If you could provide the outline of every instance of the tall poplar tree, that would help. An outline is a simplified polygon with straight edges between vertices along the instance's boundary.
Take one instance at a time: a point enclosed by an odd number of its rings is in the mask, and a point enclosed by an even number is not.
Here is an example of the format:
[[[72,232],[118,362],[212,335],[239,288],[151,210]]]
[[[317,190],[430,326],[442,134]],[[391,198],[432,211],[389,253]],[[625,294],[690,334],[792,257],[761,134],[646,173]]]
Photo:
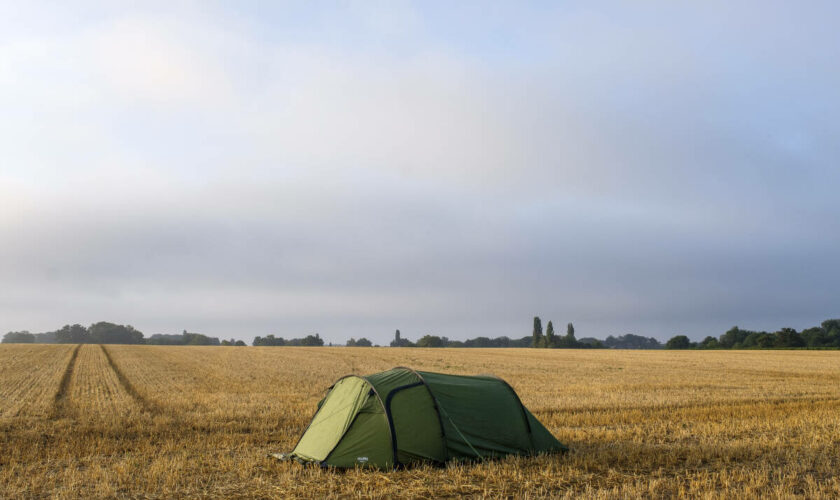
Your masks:
[[[543,331],[542,327],[541,320],[538,316],[535,316],[533,324],[532,343],[532,347],[541,347],[544,345],[543,336]]]
[[[545,339],[545,343],[544,347],[551,348],[556,347],[556,341],[553,324],[551,320],[550,320],[547,325]]]

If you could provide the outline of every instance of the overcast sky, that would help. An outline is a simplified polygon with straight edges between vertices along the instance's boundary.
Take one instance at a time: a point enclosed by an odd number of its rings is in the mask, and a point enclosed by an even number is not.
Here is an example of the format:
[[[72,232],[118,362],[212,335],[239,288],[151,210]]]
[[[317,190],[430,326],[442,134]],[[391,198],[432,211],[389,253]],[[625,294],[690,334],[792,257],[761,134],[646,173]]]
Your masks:
[[[36,332],[104,320],[133,325],[147,335],[188,331],[249,340],[270,333],[288,338],[317,332],[333,343],[360,336],[386,344],[396,328],[412,340],[429,333],[456,338],[529,335],[534,314],[562,329],[573,321],[578,337],[632,333],[657,337],[718,335],[733,325],[755,329],[811,326],[840,313],[840,4],[833,2],[544,2],[139,2],[84,2],[0,2],[0,332],[25,329]]]

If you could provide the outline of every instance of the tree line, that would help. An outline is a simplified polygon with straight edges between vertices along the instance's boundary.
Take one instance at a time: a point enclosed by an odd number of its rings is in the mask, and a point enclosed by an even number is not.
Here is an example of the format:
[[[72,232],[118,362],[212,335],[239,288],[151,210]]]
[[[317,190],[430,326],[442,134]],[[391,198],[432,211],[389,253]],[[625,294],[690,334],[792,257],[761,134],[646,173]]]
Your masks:
[[[400,331],[396,330],[394,340],[390,342],[390,347],[511,348],[526,348],[530,347],[547,348],[657,348],[662,346],[654,339],[631,334],[616,337],[610,336],[603,341],[592,338],[575,339],[574,324],[568,323],[566,336],[555,336],[553,324],[550,320],[544,336],[540,317],[535,317],[533,335],[514,338],[503,336],[493,338],[482,336],[462,341],[429,334],[423,336],[415,342],[401,336]],[[115,344],[239,346],[247,345],[243,340],[224,340],[185,330],[180,334],[154,334],[147,338],[130,325],[121,325],[108,322],[98,322],[87,327],[77,324],[64,326],[56,331],[33,334],[27,331],[8,332],[3,338],[2,343],[92,343]],[[325,346],[325,341],[316,333],[299,338],[285,339],[272,334],[254,337],[252,346]],[[378,347],[369,338],[349,339],[345,345],[351,347]]]
[[[305,337],[286,340],[282,337],[276,337],[272,334],[262,337],[258,336],[254,338],[252,345],[255,346],[323,346],[324,342],[317,332],[313,335],[309,335]]]
[[[526,347],[530,337],[525,337],[521,339],[512,339],[506,336],[494,338],[480,337],[463,341],[451,340],[445,336],[439,336],[428,334],[423,336],[415,342],[401,336],[400,330],[396,330],[394,338],[389,345],[392,347]]]
[[[609,336],[603,340],[592,338],[576,338],[573,324],[568,322],[565,335],[556,335],[552,320],[548,323],[544,334],[540,317],[534,317],[532,334],[519,338],[512,338],[505,336],[491,338],[482,336],[462,341],[458,340],[451,340],[444,336],[426,335],[415,342],[401,336],[400,330],[396,330],[394,338],[390,343],[390,347],[442,347],[465,348],[576,348],[581,349],[604,348],[642,349],[654,349],[661,348],[662,344],[654,338],[630,334],[622,335],[617,337]]]
[[[580,349],[603,348],[634,349],[658,349],[663,347],[657,339],[633,334],[627,334],[616,337],[611,335],[602,340],[591,337],[576,339],[574,324],[568,322],[565,335],[557,335],[554,329],[553,322],[549,321],[546,327],[545,333],[543,333],[542,322],[539,316],[535,316],[533,320],[533,328],[528,347],[537,348],[565,348]]]
[[[840,348],[840,319],[831,319],[822,322],[820,326],[811,327],[799,332],[792,328],[782,328],[775,332],[745,330],[735,326],[718,337],[708,336],[700,342],[693,342],[685,335],[674,336],[663,345],[654,338],[631,334],[609,336],[603,340],[590,337],[576,339],[574,325],[568,322],[565,335],[556,335],[552,320],[548,322],[544,332],[540,316],[534,316],[532,334],[517,339],[504,336],[492,338],[482,336],[462,341],[429,334],[423,336],[415,342],[401,336],[400,330],[396,330],[394,338],[390,343],[390,347],[511,348],[570,348],[585,349],[602,348],[625,349],[759,349],[786,348]],[[147,338],[130,325],[122,325],[102,321],[86,327],[78,324],[66,325],[55,331],[40,333],[31,333],[27,331],[14,331],[5,333],[2,343],[68,343],[182,345],[245,346],[245,341],[232,339],[224,340],[185,330],[180,334],[155,334]],[[325,341],[316,333],[299,338],[283,339],[272,334],[254,337],[253,346],[325,346]],[[375,345],[368,338],[350,339],[344,345],[352,347],[370,347]]]
[[[598,348],[603,347],[598,340],[592,343],[585,343],[576,339],[574,325],[568,322],[565,335],[556,335],[554,329],[553,322],[549,320],[544,334],[540,316],[535,316],[533,320],[533,328],[529,347],[538,348]]]
[[[700,342],[692,342],[686,335],[677,335],[668,340],[664,347],[668,349],[746,349],[801,348],[824,348],[833,349],[840,348],[840,319],[830,319],[824,321],[818,326],[805,329],[799,332],[792,328],[782,328],[775,332],[755,331],[741,329],[737,326],[733,327],[719,337],[708,336]]]
[[[2,339],[2,343],[47,343],[70,344],[137,344],[160,345],[226,345],[245,346],[244,341],[232,339],[221,341],[217,338],[197,333],[190,333],[185,330],[180,334],[171,335],[167,334],[155,334],[147,338],[139,331],[130,325],[123,325],[102,321],[86,327],[79,324],[66,325],[57,330],[41,333],[31,333],[27,331],[14,331],[6,333]]]
[[[139,331],[130,325],[123,325],[102,321],[86,327],[79,324],[66,325],[57,330],[40,333],[32,333],[28,331],[10,331],[3,336],[2,343],[36,343],[59,344],[134,344],[157,345],[195,345],[218,346],[246,346],[245,341],[233,339],[225,340],[185,330],[180,334],[154,334],[147,338]],[[265,337],[256,336],[252,345],[283,346],[324,346],[324,340],[317,333],[303,338],[284,339],[270,334]],[[353,345],[363,346],[372,344],[364,338],[357,341],[351,339]]]

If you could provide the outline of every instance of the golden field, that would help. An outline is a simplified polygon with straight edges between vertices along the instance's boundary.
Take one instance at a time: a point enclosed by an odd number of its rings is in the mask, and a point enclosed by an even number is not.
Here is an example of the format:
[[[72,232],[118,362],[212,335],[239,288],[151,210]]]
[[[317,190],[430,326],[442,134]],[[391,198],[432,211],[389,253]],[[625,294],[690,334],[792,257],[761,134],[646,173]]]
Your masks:
[[[433,497],[467,495],[478,497],[567,497],[840,498],[840,351],[659,351],[483,349],[99,346],[2,344],[0,348],[0,498],[43,497],[70,498],[113,497],[150,498],[203,497]],[[493,373],[504,378],[516,389],[525,405],[572,451],[565,455],[513,459],[443,468],[419,468],[386,473],[360,470],[337,472],[279,462],[266,456],[269,452],[289,451],[305,428],[326,388],[342,374],[378,372],[395,366],[462,374]]]

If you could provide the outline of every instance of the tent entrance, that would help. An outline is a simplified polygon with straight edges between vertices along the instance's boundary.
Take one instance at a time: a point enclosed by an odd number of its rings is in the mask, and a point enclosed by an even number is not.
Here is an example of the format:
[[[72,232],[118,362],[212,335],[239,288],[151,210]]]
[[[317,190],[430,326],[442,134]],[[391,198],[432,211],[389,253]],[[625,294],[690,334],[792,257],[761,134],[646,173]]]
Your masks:
[[[337,445],[349,427],[359,410],[367,400],[370,387],[366,380],[354,376],[340,379],[328,394],[312,421],[295,448],[294,454],[305,460],[323,461]]]

